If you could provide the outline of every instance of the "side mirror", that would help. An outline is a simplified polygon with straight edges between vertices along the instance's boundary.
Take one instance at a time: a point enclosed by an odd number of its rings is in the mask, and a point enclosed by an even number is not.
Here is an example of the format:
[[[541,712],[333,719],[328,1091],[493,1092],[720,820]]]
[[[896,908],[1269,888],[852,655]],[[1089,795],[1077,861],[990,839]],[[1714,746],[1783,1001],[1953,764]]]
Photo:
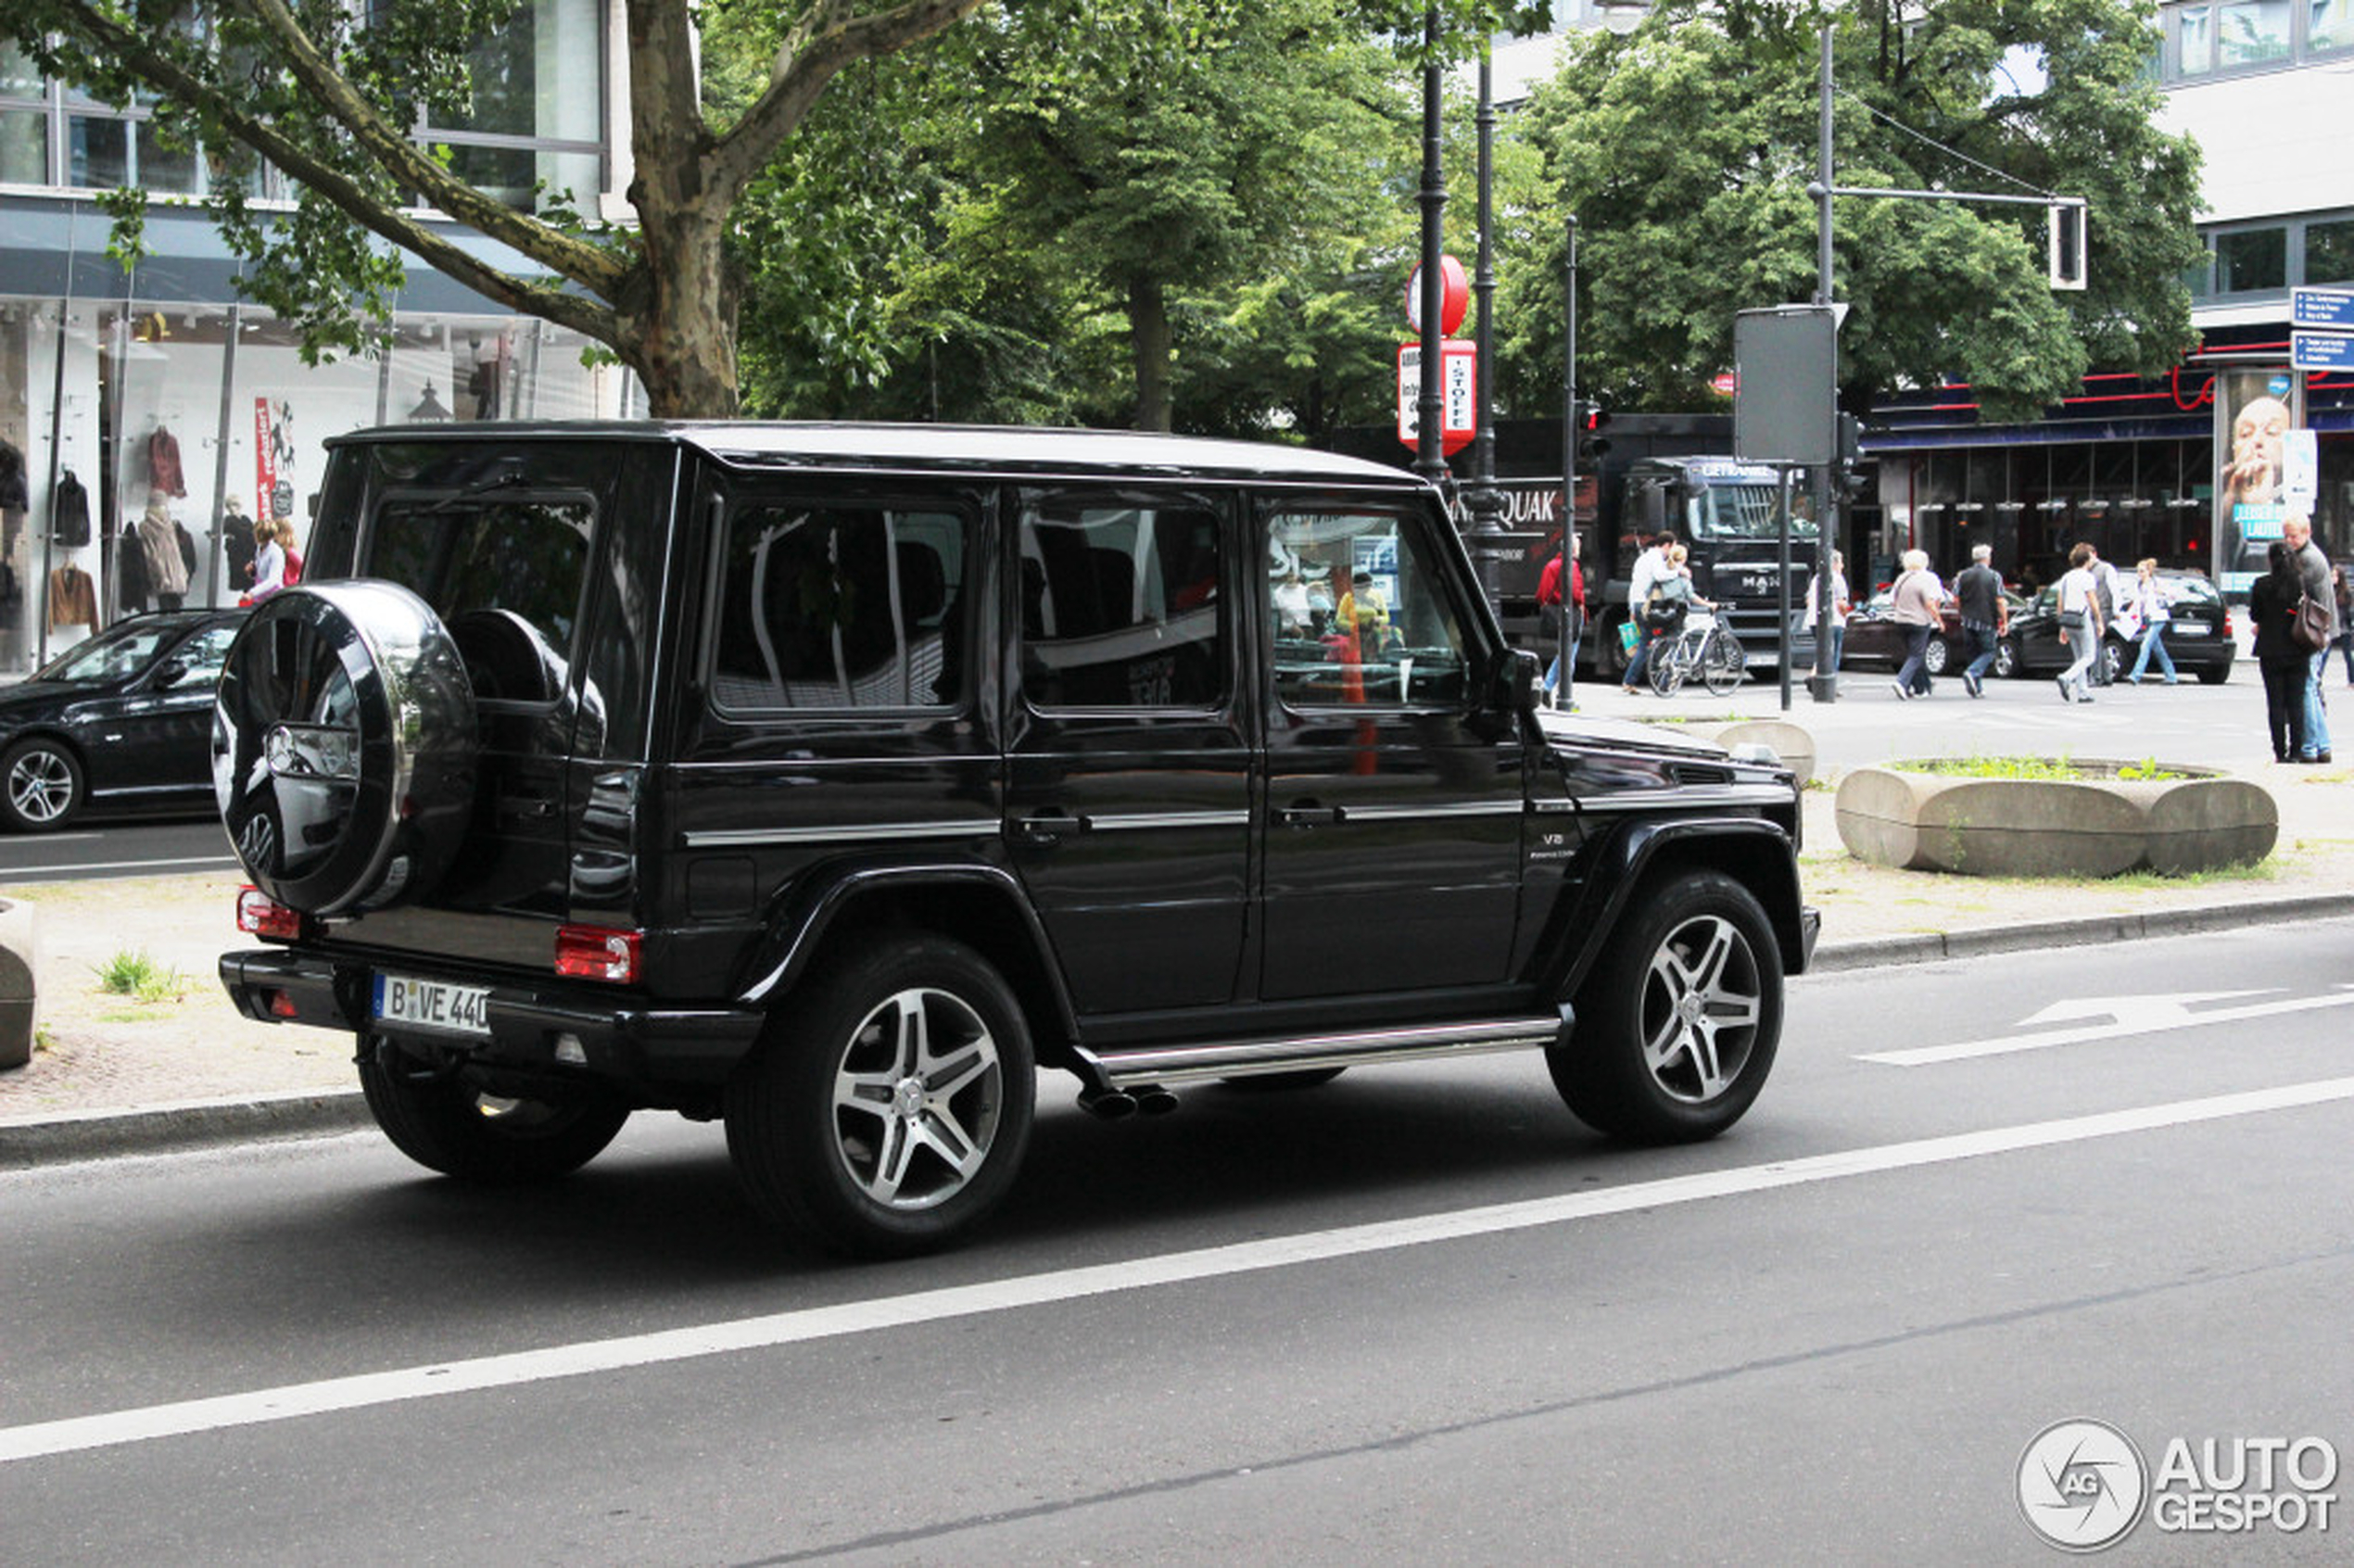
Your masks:
[[[164,661],[157,669],[152,684],[158,689],[167,689],[180,683],[188,673],[188,666],[182,659],[174,657]]]
[[[1524,650],[1507,649],[1497,664],[1485,706],[1499,714],[1516,714],[1530,711],[1536,706],[1540,663],[1537,654]]]

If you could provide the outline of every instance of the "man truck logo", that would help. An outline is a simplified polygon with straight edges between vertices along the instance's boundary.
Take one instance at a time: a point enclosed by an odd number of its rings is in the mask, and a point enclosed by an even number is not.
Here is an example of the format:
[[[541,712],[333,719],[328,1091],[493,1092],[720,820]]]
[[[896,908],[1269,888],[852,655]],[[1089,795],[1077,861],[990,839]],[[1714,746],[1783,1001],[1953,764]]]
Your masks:
[[[2098,1421],[2072,1420],[2054,1423],[2036,1435],[2020,1457],[2017,1476],[2019,1506],[2027,1524],[2050,1545],[2074,1552],[2096,1551],[2120,1542],[2140,1522],[2147,1491],[2147,1469],[2138,1448],[2120,1430]]]

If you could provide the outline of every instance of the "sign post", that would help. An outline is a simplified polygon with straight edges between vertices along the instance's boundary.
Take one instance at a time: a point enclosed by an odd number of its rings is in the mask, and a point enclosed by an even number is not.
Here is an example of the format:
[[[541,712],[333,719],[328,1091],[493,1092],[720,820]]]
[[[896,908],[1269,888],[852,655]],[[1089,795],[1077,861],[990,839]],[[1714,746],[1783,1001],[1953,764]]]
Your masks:
[[[1477,396],[1477,347],[1474,341],[1449,339],[1442,343],[1441,447],[1450,456],[1473,440],[1476,433]],[[1403,445],[1420,449],[1419,395],[1422,383],[1422,344],[1406,342],[1398,349],[1398,435]]]

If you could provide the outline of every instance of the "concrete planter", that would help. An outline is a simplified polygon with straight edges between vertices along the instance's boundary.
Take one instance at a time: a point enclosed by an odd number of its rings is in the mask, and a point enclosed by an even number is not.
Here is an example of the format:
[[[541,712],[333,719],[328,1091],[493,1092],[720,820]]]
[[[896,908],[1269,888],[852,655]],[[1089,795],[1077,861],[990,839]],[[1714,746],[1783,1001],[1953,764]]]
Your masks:
[[[1802,789],[1813,778],[1816,761],[1816,743],[1808,729],[1786,720],[1746,720],[1710,727],[1695,727],[1715,742],[1729,749],[1738,744],[1761,742],[1771,748],[1785,765],[1791,769]]]
[[[0,1070],[25,1067],[31,1060],[35,1028],[36,980],[39,965],[37,908],[27,903],[0,900]]]
[[[1976,778],[1908,771],[1902,762],[1854,770],[1842,779],[1834,803],[1838,831],[1852,856],[1894,867],[1989,876],[2108,877],[2141,868],[2178,876],[2261,860],[2278,837],[2278,804],[2263,787],[2209,769],[2161,764],[2183,778],[2163,781],[2128,781],[2115,777],[2124,763],[2078,759],[2073,763],[2085,776],[2072,780]]]

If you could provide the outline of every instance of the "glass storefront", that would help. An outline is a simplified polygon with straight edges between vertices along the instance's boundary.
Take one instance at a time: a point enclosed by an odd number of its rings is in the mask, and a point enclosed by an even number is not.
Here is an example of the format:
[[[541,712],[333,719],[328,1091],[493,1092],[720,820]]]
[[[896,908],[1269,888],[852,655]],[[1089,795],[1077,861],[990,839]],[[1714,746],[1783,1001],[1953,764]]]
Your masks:
[[[582,364],[583,337],[550,323],[510,316],[421,313],[397,318],[387,353],[306,366],[293,335],[269,313],[246,305],[0,297],[0,676],[22,674],[121,616],[162,606],[138,550],[116,549],[151,514],[184,532],[191,566],[184,603],[233,604],[246,587],[254,519],[282,516],[307,540],[328,437],[370,425],[417,422],[601,417],[625,411],[625,372]],[[12,456],[24,479],[21,496],[7,484]]]

